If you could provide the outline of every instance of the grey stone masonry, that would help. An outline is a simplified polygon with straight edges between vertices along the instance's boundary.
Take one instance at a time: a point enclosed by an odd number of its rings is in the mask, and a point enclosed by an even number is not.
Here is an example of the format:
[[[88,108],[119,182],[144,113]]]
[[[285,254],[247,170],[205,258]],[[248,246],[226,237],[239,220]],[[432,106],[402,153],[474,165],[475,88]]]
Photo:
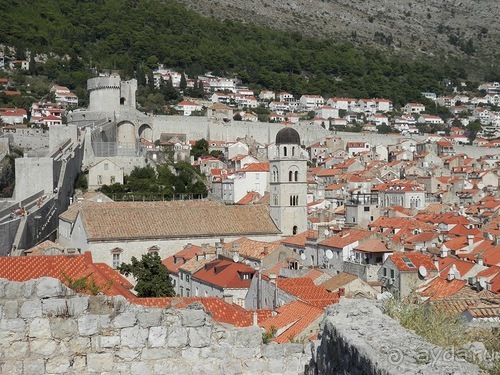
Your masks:
[[[480,373],[478,367],[466,361],[467,356],[462,353],[448,349],[441,348],[431,344],[415,334],[405,329],[396,321],[383,313],[380,307],[374,301],[341,299],[340,303],[328,307],[322,326],[321,340],[316,342],[313,346],[313,356],[306,372],[307,375],[340,374],[358,375],[369,374],[385,375],[418,374],[435,374],[472,375]]]
[[[129,303],[122,297],[90,296],[76,294],[56,279],[42,278],[21,283],[0,279],[0,374],[40,375],[47,374],[89,375],[94,374],[167,374],[180,373],[184,375],[205,374],[266,374],[280,374],[291,375],[304,374],[304,369],[311,359],[311,344],[262,344],[262,329],[256,327],[236,328],[216,323],[203,309],[202,305],[192,305],[189,309],[149,308]]]

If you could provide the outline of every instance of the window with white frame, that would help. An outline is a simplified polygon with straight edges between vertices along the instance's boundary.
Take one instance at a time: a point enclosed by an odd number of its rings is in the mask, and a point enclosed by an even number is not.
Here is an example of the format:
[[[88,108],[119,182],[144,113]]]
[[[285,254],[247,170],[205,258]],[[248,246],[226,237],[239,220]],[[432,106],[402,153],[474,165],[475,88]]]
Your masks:
[[[111,250],[112,258],[112,265],[114,269],[116,269],[120,266],[121,262],[121,254],[123,251],[123,249],[119,248],[115,248]]]

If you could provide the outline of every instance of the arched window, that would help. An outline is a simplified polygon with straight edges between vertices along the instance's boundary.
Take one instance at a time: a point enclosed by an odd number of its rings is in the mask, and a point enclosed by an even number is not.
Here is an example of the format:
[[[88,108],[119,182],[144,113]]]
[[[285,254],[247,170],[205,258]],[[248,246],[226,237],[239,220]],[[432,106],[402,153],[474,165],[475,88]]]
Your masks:
[[[293,225],[292,234],[295,235],[296,235],[298,231],[298,227],[295,225],[294,227]]]
[[[295,147],[292,147],[292,156],[295,156]]]
[[[283,148],[283,156],[287,156],[287,148],[285,145]]]
[[[149,248],[148,249],[148,253],[153,254],[158,254],[159,256],[159,252],[160,248],[158,246],[154,245]]]
[[[290,206],[293,206],[293,196],[290,196]]]
[[[294,178],[295,176],[295,180],[297,183],[298,179],[298,171],[295,171],[294,175],[295,174]]]
[[[293,172],[291,171],[289,171],[289,180],[290,182],[293,181]]]

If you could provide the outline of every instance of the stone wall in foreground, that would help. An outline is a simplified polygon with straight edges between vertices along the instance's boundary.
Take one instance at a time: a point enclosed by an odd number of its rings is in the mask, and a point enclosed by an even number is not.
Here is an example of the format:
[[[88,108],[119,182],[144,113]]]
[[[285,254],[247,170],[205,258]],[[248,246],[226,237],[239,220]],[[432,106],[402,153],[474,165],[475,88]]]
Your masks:
[[[423,374],[470,375],[479,374],[479,368],[465,361],[465,358],[471,358],[471,353],[459,348],[445,350],[425,341],[420,337],[400,326],[395,320],[384,314],[374,301],[366,300],[354,300],[342,299],[340,303],[329,307],[322,325],[321,340],[315,341],[313,351],[314,355],[308,367],[307,375],[324,375],[328,374],[357,375],[375,374],[380,375]]]
[[[40,375],[45,374],[138,374],[142,375],[157,374],[226,374],[303,374],[305,366],[312,359],[309,345],[295,344],[262,344],[262,331],[256,327],[241,328],[225,327],[215,322],[204,311],[201,305],[193,305],[188,309],[150,308],[129,304],[124,298],[114,297],[77,295],[58,280],[50,278],[43,278],[22,283],[0,279],[0,374]]]

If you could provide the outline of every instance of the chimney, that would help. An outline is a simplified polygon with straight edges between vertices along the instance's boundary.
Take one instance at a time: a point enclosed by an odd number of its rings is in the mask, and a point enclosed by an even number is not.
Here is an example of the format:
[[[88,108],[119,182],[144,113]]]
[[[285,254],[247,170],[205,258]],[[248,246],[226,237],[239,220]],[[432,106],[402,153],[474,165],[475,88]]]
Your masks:
[[[222,253],[222,244],[221,242],[217,242],[215,245],[216,252],[215,253],[216,258],[217,260]]]
[[[472,251],[473,249],[474,237],[475,236],[470,234],[468,235],[467,236],[467,241],[469,249],[469,251]]]
[[[252,321],[253,326],[257,327],[258,325],[258,315],[256,311],[254,311],[252,317],[253,318]]]
[[[238,244],[237,242],[233,242],[232,247],[233,251],[238,251]]]
[[[500,246],[500,236],[498,233],[496,236],[495,234],[494,246]]]
[[[477,264],[481,266],[484,266],[483,257],[482,253],[479,253],[477,257]]]
[[[446,258],[448,255],[448,250],[446,246],[444,244],[441,248],[440,253],[441,251],[441,258]]]
[[[340,288],[339,287],[338,292],[339,297],[344,297],[345,295],[345,288]]]
[[[439,263],[437,255],[434,255],[433,260],[435,268],[439,271]]]
[[[264,246],[263,254],[264,253],[266,255],[270,254],[269,253],[268,248],[268,246]]]
[[[453,269],[451,267],[448,272],[448,276],[447,277],[448,281],[452,281],[455,277],[455,274]]]
[[[220,244],[223,245],[224,243],[224,237],[220,237]]]

